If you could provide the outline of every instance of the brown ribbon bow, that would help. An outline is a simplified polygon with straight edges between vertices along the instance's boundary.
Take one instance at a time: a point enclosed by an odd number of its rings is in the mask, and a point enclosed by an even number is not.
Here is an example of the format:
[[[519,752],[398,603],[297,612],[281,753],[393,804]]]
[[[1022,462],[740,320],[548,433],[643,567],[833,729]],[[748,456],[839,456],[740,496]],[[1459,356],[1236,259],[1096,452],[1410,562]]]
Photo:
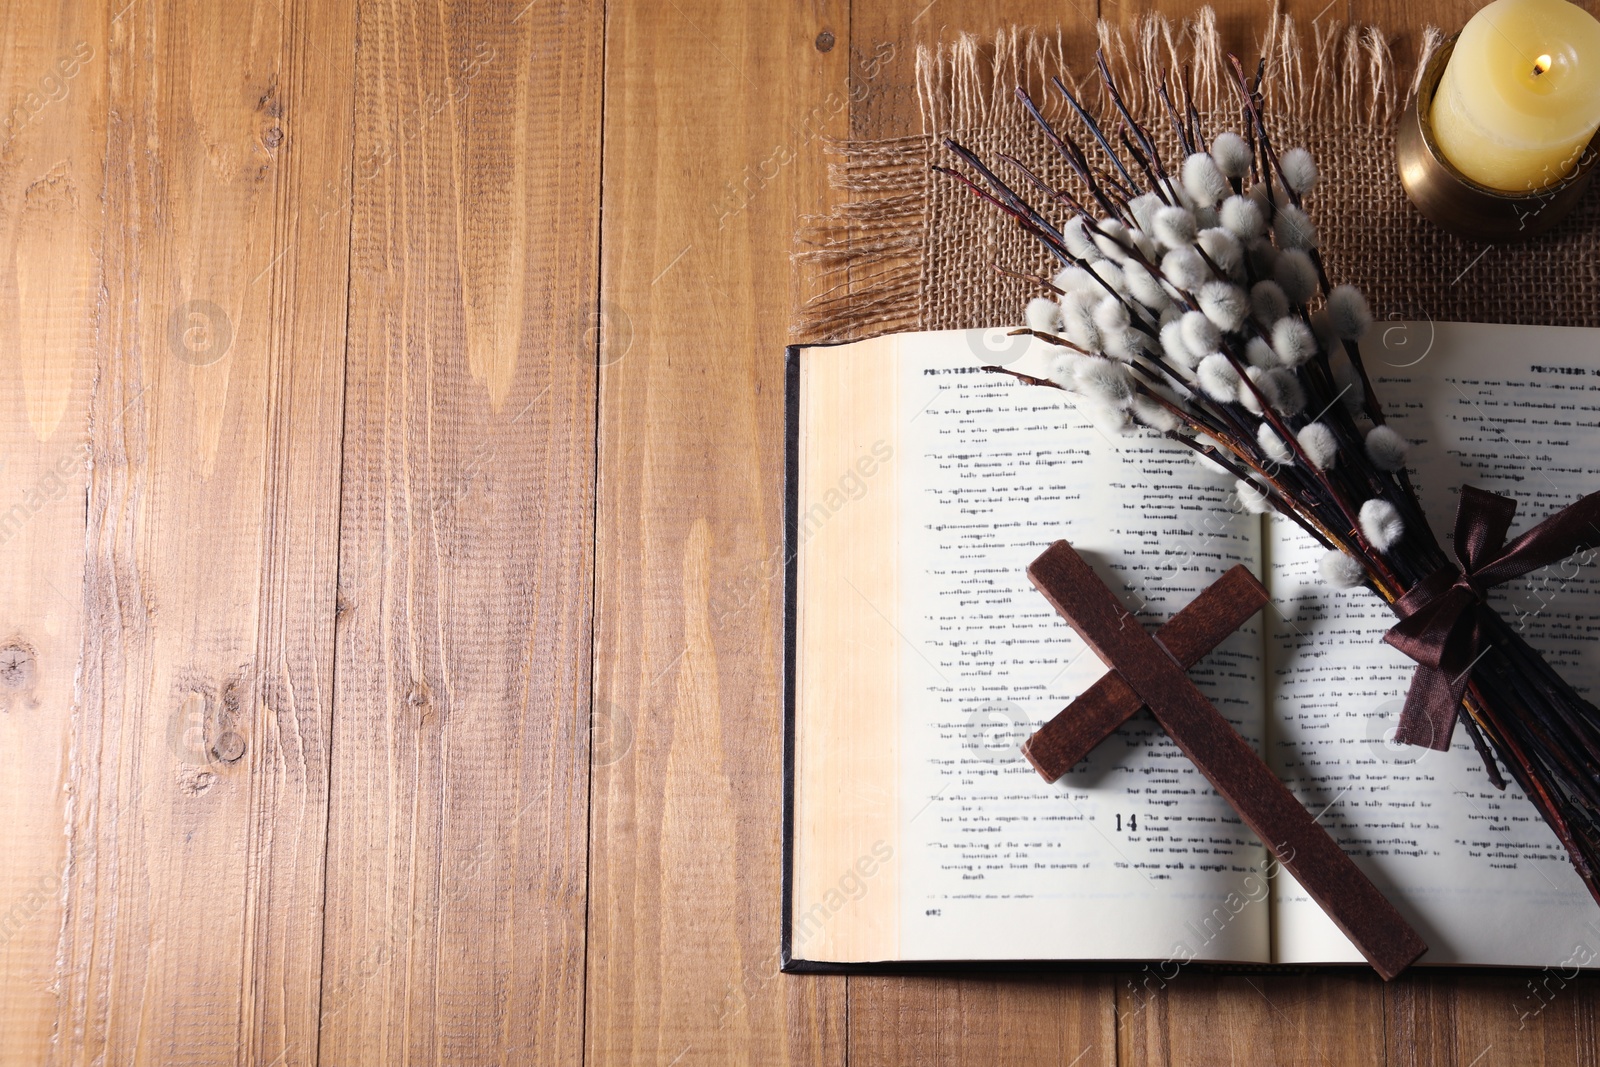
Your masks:
[[[1462,486],[1454,532],[1454,545],[1459,567],[1442,567],[1417,584],[1393,605],[1401,620],[1383,638],[1418,663],[1396,733],[1396,741],[1443,751],[1449,748],[1456,717],[1476,662],[1487,651],[1484,634],[1485,593],[1491,588],[1600,543],[1600,492],[1596,492],[1555,513],[1508,545],[1504,542],[1517,506],[1516,500],[1470,486]]]

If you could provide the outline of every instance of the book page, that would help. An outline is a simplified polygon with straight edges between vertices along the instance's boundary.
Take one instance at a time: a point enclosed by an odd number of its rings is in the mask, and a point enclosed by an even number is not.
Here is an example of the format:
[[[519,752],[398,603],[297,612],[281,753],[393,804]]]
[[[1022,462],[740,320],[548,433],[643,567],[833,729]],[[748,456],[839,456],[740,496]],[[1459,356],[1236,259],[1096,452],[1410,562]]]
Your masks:
[[[1236,562],[1257,567],[1261,519],[1232,510],[1228,479],[1199,469],[1187,449],[1144,433],[1108,438],[1079,414],[1067,394],[979,371],[979,365],[1013,359],[1012,368],[1040,371],[1041,346],[994,330],[900,336],[899,605],[878,605],[900,633],[900,956],[910,959],[1204,959],[1264,961],[1270,957],[1265,850],[1144,711],[1098,748],[1086,765],[1048,786],[1020,754],[1019,744],[1104,672],[1103,665],[1029,583],[1025,567],[1056,539],[1071,540],[1147,627],[1166,619]],[[1258,749],[1264,719],[1259,615],[1190,672],[1202,690]]]
[[[1600,958],[1600,913],[1553,834],[1516,786],[1494,790],[1465,731],[1458,726],[1448,753],[1389,742],[1415,665],[1380,639],[1395,617],[1378,596],[1366,590],[1334,591],[1316,575],[1322,549],[1285,519],[1268,523],[1273,612],[1269,649],[1273,719],[1268,728],[1273,766],[1431,946],[1420,963],[1575,966]],[[1459,486],[1469,483],[1519,500],[1512,537],[1600,485],[1600,371],[1594,360],[1596,332],[1542,327],[1389,322],[1377,324],[1361,348],[1391,423],[1410,440],[1413,478],[1436,537],[1449,548]],[[1600,695],[1600,578],[1591,553],[1491,592],[1490,602],[1588,699]],[[1281,963],[1359,961],[1361,957],[1287,874],[1274,886],[1275,947]]]

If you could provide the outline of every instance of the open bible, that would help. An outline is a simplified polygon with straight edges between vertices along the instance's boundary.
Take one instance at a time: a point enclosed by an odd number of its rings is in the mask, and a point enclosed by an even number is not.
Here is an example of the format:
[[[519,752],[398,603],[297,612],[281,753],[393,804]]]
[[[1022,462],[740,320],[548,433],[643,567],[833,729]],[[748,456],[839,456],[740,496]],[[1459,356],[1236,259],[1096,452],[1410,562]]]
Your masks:
[[[988,363],[1041,374],[1044,346],[1000,329],[899,335],[789,352],[787,784],[783,954],[786,969],[800,971],[987,961],[1133,961],[1295,964],[1359,963],[1358,953],[1143,711],[1058,782],[1048,785],[1021,755],[1020,743],[1104,673],[1104,666],[1030,586],[1024,569],[1053,540],[1070,540],[1146,627],[1156,627],[1237,563],[1263,581],[1273,602],[1190,671],[1190,676],[1431,946],[1419,964],[1585,968],[1600,958],[1600,912],[1537,811],[1515,788],[1497,791],[1461,730],[1448,753],[1395,745],[1390,738],[1415,664],[1380,639],[1395,617],[1370,590],[1334,591],[1317,574],[1324,549],[1287,519],[1240,510],[1229,477],[1182,446],[1145,431],[1108,435],[1079,414],[1068,395],[980,369]],[[1412,442],[1411,471],[1435,531],[1448,540],[1459,486],[1470,483],[1520,500],[1513,535],[1600,485],[1600,332],[1539,327],[1382,322],[1361,347],[1392,424]],[[1491,601],[1587,698],[1600,693],[1600,577],[1580,555],[1491,593]]]

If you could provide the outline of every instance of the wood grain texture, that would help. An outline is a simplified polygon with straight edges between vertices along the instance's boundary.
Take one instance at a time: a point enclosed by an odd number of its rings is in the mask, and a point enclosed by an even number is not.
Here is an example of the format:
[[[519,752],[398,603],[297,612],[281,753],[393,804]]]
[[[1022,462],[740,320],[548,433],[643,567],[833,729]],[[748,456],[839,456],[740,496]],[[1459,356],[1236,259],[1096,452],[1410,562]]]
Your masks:
[[[330,828],[321,1062],[329,1064],[573,1063],[581,1057],[595,366],[593,323],[599,202],[600,4],[562,1],[423,5],[377,0],[360,4],[356,80],[349,368],[340,549],[338,683]]]
[[[1126,975],[1119,986],[1117,1031],[1120,1063],[1125,1067],[1178,1064],[1200,1066],[1256,1062],[1287,1066],[1384,1063],[1382,983],[1366,974],[1221,976],[1180,971],[1173,975],[1157,966]]]
[[[105,11],[98,3],[56,8],[8,3],[3,8],[4,34],[0,41],[0,177],[0,540],[0,787],[0,1032],[0,1065],[36,1063],[48,1044],[56,1006],[51,986],[56,977],[66,854],[67,783],[75,680],[83,638],[84,512],[102,233],[106,86]]]
[[[1106,978],[1100,974],[1066,978],[1032,980],[851,978],[850,1063],[855,1067],[896,1067],[907,1064],[953,1067],[966,1064],[1004,1065],[1013,1067],[1111,1067],[1118,1062],[1114,1014],[1104,1008]]]
[[[693,1063],[1560,1064],[1597,1061],[1594,977],[1410,974],[1388,989],[1369,976],[1085,975],[1038,981],[808,978],[777,975],[782,351],[796,284],[787,259],[797,218],[826,205],[822,137],[919,133],[913,49],[960,32],[1063,24],[1087,60],[1095,15],[1188,14],[1193,0],[816,0],[767,8],[724,0],[448,0],[428,6],[389,0],[97,0],[0,3],[0,501],[0,1063]],[[1302,25],[1376,19],[1409,51],[1424,24],[1459,27],[1477,0],[1287,0]],[[1269,9],[1263,0],[1217,0],[1224,38],[1247,53]]]
[[[101,13],[108,78],[103,309],[97,338],[83,655],[70,770],[70,848],[50,1059],[59,1062],[268,1062],[288,1048],[300,1059],[315,1055],[326,787],[343,333],[344,234],[305,227],[304,205],[338,174],[348,128],[348,81],[324,58],[352,39],[347,12],[295,4],[244,9],[155,0]]]
[[[595,768],[592,801],[587,1060],[596,1064],[838,1064],[844,1062],[844,981],[778,974],[781,729],[783,354],[796,289],[788,259],[797,215],[821,209],[825,194],[821,137],[845,133],[848,110],[846,8],[829,3],[759,6],[724,0],[623,1],[609,5],[602,296],[610,318],[631,322],[631,346],[623,349],[615,334],[603,343],[596,595],[595,704],[632,728],[632,749]]]
[[[1600,979],[1559,967],[1508,975],[1459,974],[1407,976],[1383,989],[1387,1031],[1387,1062],[1394,1067],[1457,1064],[1496,1067],[1525,1064],[1595,1063],[1600,1056],[1594,1026]]]

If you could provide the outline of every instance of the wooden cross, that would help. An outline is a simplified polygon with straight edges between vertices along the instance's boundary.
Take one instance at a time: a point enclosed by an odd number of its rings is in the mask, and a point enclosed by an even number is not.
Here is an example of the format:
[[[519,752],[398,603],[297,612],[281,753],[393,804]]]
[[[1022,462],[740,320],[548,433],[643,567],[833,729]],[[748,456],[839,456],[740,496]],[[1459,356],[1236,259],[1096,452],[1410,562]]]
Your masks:
[[[1058,541],[1028,567],[1029,579],[1107,665],[1111,671],[1024,744],[1025,754],[1047,780],[1054,781],[1141,707],[1149,707],[1158,723],[1267,847],[1386,980],[1394,978],[1427,949],[1423,941],[1187,676],[1185,671],[1269,601],[1265,589],[1244,567],[1234,567],[1152,637],[1066,541]]]

